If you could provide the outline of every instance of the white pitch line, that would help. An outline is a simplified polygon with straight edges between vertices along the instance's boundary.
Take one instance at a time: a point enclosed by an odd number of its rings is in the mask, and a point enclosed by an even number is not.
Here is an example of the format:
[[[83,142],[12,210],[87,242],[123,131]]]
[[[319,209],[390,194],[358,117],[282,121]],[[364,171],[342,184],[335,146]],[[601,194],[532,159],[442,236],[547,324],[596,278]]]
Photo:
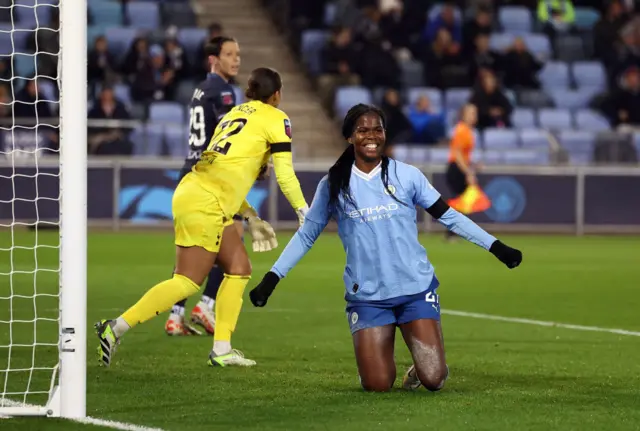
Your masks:
[[[80,423],[104,427],[124,431],[164,431],[163,429],[137,425],[133,424],[90,417],[86,417],[84,418],[67,418],[69,420]],[[40,407],[35,405],[14,401],[6,398],[4,399],[0,399],[0,406],[3,402],[5,406],[16,407]],[[11,419],[11,417],[0,415],[0,419]]]
[[[548,327],[552,327],[584,331],[611,333],[615,334],[640,337],[640,332],[632,331],[621,329],[579,325],[548,321],[535,320],[531,319],[510,317],[495,315],[470,312],[454,310],[447,310],[443,309],[441,314],[488,320],[534,325]]]

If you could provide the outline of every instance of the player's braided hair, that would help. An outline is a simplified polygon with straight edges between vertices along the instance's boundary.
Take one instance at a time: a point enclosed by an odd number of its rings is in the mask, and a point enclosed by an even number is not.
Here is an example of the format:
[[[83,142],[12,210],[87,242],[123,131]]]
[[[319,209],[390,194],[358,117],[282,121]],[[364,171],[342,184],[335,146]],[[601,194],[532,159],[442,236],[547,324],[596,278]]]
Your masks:
[[[329,205],[334,208],[338,206],[340,194],[342,195],[344,202],[351,205],[357,210],[357,206],[350,192],[350,180],[352,167],[355,162],[355,150],[354,145],[349,145],[329,170],[328,178],[329,188]],[[348,139],[352,135],[357,122],[360,117],[369,113],[374,113],[380,117],[383,127],[386,127],[386,118],[382,110],[373,105],[359,104],[352,107],[347,113],[343,122],[342,131],[343,138]],[[389,157],[382,155],[381,160],[381,177],[385,190],[388,190],[390,196],[399,203],[406,206],[404,202],[400,201],[391,190],[389,186],[388,173]]]

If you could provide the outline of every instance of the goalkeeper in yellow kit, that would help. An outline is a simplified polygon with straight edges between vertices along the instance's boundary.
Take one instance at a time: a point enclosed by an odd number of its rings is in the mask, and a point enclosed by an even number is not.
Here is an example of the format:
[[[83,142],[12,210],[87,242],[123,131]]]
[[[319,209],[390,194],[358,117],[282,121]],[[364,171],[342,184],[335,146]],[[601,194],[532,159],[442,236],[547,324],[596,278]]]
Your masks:
[[[296,211],[301,225],[308,208],[292,166],[291,143],[291,125],[288,116],[277,108],[281,99],[282,81],[277,71],[267,68],[258,68],[251,74],[245,96],[252,100],[234,108],[223,117],[201,159],[179,184],[174,194],[172,205],[175,232],[176,258],[174,277],[155,285],[134,305],[115,320],[103,320],[95,326],[101,344],[98,350],[101,364],[109,366],[121,337],[129,329],[170,309],[176,302],[196,293],[216,261],[226,272],[215,302],[216,327],[213,346],[208,363],[212,366],[240,365],[245,366],[255,365],[255,361],[245,358],[241,352],[231,348],[231,338],[241,310],[243,293],[251,275],[251,267],[248,256],[237,230],[233,227],[233,215],[240,214],[247,218],[255,249],[267,241],[269,249],[276,246],[275,233],[269,224],[259,219],[245,199],[256,179],[272,157],[276,177],[282,191]]]

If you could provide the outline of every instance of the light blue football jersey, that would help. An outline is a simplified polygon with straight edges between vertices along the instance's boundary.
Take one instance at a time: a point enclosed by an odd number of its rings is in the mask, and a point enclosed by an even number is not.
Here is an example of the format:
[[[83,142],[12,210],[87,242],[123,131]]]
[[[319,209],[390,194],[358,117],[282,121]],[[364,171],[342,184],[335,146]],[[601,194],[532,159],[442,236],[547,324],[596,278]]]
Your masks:
[[[383,185],[380,165],[367,174],[353,166],[350,181],[350,194],[356,206],[344,201],[341,195],[338,207],[329,206],[329,187],[326,175],[320,182],[304,224],[293,237],[271,270],[283,278],[308,251],[332,217],[338,223],[338,232],[346,254],[346,265],[344,273],[345,297],[346,301],[378,301],[422,292],[428,289],[434,276],[434,268],[428,258],[426,249],[418,242],[417,207],[426,209],[432,206],[441,196],[417,168],[391,159],[388,168],[388,190]],[[454,232],[486,249],[490,248],[495,239],[466,217],[450,208],[439,220]]]

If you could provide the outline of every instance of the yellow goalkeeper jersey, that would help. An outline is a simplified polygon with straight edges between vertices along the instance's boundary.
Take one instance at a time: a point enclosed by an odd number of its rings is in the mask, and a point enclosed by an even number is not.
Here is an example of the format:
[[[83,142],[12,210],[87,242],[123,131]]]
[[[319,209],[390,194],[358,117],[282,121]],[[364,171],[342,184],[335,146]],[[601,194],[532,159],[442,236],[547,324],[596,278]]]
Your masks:
[[[280,188],[295,210],[302,208],[306,203],[293,168],[291,150],[292,137],[290,120],[284,112],[260,101],[251,101],[235,107],[221,119],[208,146],[193,169],[192,173],[203,187],[215,195],[224,214],[229,217],[239,212],[243,202],[261,171],[272,155],[275,174]]]

